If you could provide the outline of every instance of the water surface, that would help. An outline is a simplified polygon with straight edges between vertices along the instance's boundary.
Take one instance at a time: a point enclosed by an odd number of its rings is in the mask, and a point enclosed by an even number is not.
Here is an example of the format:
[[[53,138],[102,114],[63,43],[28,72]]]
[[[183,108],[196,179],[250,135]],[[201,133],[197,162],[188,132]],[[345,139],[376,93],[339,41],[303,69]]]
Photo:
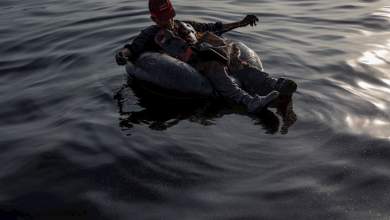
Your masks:
[[[389,218],[390,164],[390,5],[387,0],[359,1],[218,0],[174,1],[179,19],[192,19],[203,22],[235,22],[250,13],[260,16],[261,24],[254,28],[247,27],[228,33],[226,37],[243,41],[261,55],[266,71],[277,77],[288,77],[298,82],[299,90],[292,100],[297,121],[289,124],[273,110],[258,118],[249,116],[238,110],[216,103],[187,103],[180,107],[144,98],[128,86],[124,69],[116,65],[113,56],[116,50],[133,38],[144,28],[151,24],[146,1],[94,0],[69,1],[49,0],[34,1],[2,0],[0,4],[0,148],[0,219],[158,219],[327,219],[380,220]]]

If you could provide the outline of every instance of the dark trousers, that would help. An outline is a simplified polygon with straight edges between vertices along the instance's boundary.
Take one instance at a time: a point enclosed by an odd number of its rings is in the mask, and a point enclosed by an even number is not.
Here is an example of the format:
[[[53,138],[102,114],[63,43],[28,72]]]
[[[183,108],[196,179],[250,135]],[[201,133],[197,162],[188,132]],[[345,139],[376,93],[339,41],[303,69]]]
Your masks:
[[[215,61],[211,61],[207,62],[202,62],[194,65],[197,70],[205,75],[209,80],[218,93],[228,101],[238,104],[244,104],[250,112],[256,112],[263,104],[261,98],[257,95],[264,96],[271,92],[277,80],[270,77],[265,73],[253,68],[243,69],[230,75],[227,67]]]
[[[278,79],[276,78],[270,77],[268,73],[262,71],[255,68],[245,68],[235,72],[231,73],[231,76],[235,78],[240,84],[243,89],[250,94],[253,95],[258,94],[256,95],[264,96],[268,94],[274,90],[279,90],[276,88],[278,83],[282,80],[282,78]]]

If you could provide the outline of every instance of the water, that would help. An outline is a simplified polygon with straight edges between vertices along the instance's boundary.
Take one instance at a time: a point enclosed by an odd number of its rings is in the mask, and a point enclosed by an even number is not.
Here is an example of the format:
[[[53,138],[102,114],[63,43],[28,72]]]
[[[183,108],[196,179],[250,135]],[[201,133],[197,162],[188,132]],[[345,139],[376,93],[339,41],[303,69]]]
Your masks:
[[[209,22],[220,20],[226,22],[236,21],[253,12],[261,18],[261,24],[255,28],[242,28],[225,35],[230,38],[243,41],[261,55],[266,72],[294,79],[300,87],[294,98],[294,111],[297,116],[295,123],[286,124],[274,110],[259,118],[251,117],[237,110],[219,104],[187,103],[180,107],[138,96],[134,90],[128,87],[124,69],[115,64],[113,54],[128,40],[136,36],[141,29],[151,24],[145,1],[97,0],[68,1],[50,0],[33,1],[1,0],[0,5],[0,164],[0,219],[138,219],[331,219],[376,220],[389,219],[390,167],[390,100],[390,4],[387,0],[333,1],[244,0],[220,1],[201,0],[194,2],[175,0],[178,18]]]

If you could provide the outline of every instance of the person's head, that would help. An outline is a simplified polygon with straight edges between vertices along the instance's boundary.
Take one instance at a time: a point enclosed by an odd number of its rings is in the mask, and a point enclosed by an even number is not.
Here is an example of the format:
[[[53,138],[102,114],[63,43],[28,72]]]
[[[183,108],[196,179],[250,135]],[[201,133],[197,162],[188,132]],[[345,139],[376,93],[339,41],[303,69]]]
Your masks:
[[[170,0],[149,0],[149,10],[151,15],[151,19],[158,25],[163,28],[167,28],[169,29],[173,28],[173,18],[174,18],[176,14],[172,4]]]

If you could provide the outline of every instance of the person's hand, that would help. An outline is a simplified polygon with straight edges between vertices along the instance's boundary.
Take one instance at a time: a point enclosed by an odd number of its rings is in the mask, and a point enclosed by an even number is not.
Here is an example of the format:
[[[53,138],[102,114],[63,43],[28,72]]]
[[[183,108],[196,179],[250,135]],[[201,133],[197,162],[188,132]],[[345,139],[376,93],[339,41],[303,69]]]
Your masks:
[[[125,48],[123,48],[123,49],[116,53],[115,58],[118,65],[126,65],[128,61],[130,54],[130,53],[129,49]]]
[[[247,26],[248,25],[252,26],[256,26],[258,21],[259,21],[258,17],[255,15],[247,15],[241,22],[243,26]]]

